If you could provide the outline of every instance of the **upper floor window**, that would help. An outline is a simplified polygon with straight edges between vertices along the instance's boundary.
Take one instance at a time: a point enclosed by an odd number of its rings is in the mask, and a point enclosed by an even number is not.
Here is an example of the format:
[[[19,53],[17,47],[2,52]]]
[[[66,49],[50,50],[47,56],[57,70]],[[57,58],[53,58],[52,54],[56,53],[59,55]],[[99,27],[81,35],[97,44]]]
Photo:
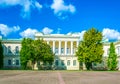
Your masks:
[[[58,48],[55,48],[55,53],[58,54]]]
[[[18,54],[19,52],[19,47],[17,45],[15,48],[15,53]]]
[[[65,53],[64,52],[64,48],[61,48],[61,54]]]
[[[70,49],[68,47],[67,49],[67,54],[71,53],[70,52]]]
[[[120,46],[118,46],[117,49],[117,53],[119,56],[120,52]]]
[[[12,53],[11,50],[11,46],[8,46],[8,52],[9,54]]]

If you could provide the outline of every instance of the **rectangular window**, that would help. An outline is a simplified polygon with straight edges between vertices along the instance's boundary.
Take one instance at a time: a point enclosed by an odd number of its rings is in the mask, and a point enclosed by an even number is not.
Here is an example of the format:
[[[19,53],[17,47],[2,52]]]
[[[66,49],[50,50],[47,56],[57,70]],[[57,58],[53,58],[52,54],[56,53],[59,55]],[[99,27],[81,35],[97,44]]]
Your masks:
[[[12,53],[11,50],[11,46],[8,46],[8,53],[11,54]]]
[[[57,67],[59,63],[58,64],[58,60],[57,61],[56,59],[55,64]]]
[[[64,54],[64,48],[61,48],[61,54]]]
[[[19,65],[19,60],[16,60],[16,65]]]
[[[19,52],[19,47],[17,45],[15,48],[15,53],[18,54]]]
[[[70,52],[70,49],[68,47],[67,49],[67,54],[71,53]]]
[[[73,60],[73,66],[76,66],[76,60]]]
[[[12,64],[11,60],[8,60],[8,65],[11,65]]]
[[[55,48],[55,53],[58,54],[58,48]]]
[[[61,60],[61,65],[64,66],[64,60]]]
[[[70,66],[70,60],[67,60],[67,66]]]

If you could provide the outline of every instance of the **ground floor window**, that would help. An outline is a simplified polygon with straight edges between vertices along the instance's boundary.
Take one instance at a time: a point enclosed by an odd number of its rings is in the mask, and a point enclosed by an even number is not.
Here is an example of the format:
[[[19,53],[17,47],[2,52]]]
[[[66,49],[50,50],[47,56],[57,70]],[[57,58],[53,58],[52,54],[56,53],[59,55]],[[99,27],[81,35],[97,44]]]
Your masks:
[[[64,60],[61,60],[61,65],[64,66]]]
[[[9,66],[10,64],[11,66],[12,62],[9,58],[8,63]]]
[[[16,65],[19,65],[19,60],[16,60]]]
[[[67,60],[67,66],[70,66],[70,60]]]
[[[55,62],[56,67],[57,66],[58,66],[59,63],[57,59]]]
[[[73,66],[76,66],[76,60],[73,60]]]

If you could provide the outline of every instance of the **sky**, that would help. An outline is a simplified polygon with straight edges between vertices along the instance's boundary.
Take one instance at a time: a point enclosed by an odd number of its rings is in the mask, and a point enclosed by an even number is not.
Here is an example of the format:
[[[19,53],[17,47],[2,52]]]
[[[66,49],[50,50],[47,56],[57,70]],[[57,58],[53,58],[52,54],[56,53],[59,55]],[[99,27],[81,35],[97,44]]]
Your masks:
[[[78,33],[82,36],[84,33],[84,32],[93,27],[97,29],[102,33],[104,37],[110,40],[120,40],[120,0],[0,0],[0,35],[1,35],[5,38],[10,38],[12,39],[17,38],[21,38],[28,37],[33,38],[35,33],[38,32],[42,32],[45,34],[61,34],[74,33]]]

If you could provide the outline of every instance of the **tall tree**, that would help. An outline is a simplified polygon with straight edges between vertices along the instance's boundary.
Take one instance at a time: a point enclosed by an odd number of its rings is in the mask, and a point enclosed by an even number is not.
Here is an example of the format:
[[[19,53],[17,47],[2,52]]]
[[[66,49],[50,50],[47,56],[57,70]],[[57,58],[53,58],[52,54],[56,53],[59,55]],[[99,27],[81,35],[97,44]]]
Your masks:
[[[0,39],[0,68],[3,68],[3,57],[4,59],[3,53],[3,49],[2,44]]]
[[[117,68],[117,55],[115,51],[115,47],[113,43],[113,42],[110,44],[109,55],[107,62],[108,68],[110,70],[116,70]]]
[[[92,68],[92,63],[95,63],[103,61],[102,60],[103,50],[103,46],[101,42],[102,40],[102,33],[97,30],[98,29],[92,28],[91,29],[85,32],[83,38],[83,39],[80,43],[78,47],[78,51],[76,52],[76,56],[78,56],[78,61],[84,63],[85,63],[87,70],[93,69]]]
[[[20,52],[20,56],[21,64],[22,69],[26,69],[27,68],[27,64],[29,60],[29,58],[32,54],[31,55],[32,52],[31,47],[32,49],[31,44],[33,40],[29,38],[24,38],[22,41],[22,45],[21,43],[22,47]]]

